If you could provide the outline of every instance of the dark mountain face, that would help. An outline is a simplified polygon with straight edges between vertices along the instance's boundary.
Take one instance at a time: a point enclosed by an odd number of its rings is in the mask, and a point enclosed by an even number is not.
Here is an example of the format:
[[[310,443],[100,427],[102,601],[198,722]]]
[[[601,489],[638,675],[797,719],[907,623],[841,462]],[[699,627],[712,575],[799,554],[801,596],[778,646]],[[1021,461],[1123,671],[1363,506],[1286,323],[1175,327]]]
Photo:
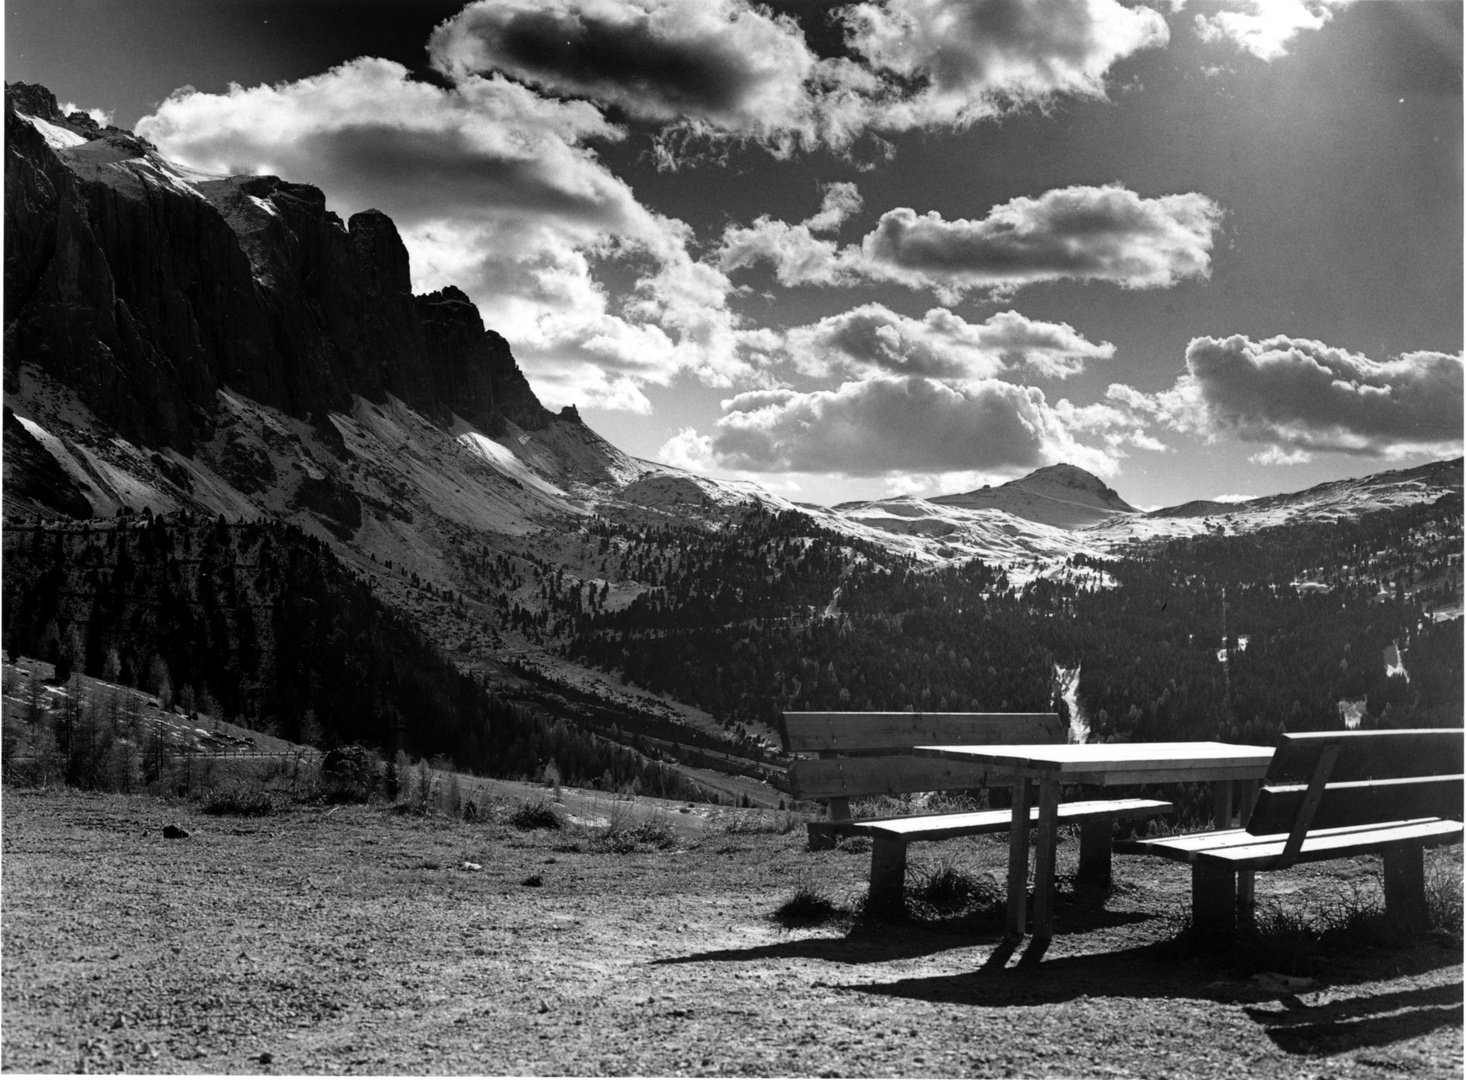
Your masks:
[[[15,83],[6,89],[5,281],[7,378],[15,379],[21,363],[32,363],[76,391],[98,418],[135,442],[188,451],[212,433],[222,387],[321,425],[327,413],[348,411],[353,393],[379,403],[390,393],[439,423],[455,413],[493,434],[509,419],[527,430],[543,429],[554,416],[540,405],[500,336],[485,330],[475,307],[456,289],[413,297],[406,250],[390,218],[367,210],[342,223],[318,189],[268,176],[206,178],[172,166],[148,142],[117,128],[102,129],[81,113],[63,116],[46,88]]]

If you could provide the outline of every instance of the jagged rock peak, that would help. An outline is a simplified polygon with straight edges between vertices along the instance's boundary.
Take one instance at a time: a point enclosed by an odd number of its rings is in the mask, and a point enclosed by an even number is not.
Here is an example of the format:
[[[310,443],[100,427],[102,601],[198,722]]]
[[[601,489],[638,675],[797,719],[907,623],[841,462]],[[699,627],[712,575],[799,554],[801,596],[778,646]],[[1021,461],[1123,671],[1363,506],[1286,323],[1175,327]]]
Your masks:
[[[494,433],[507,422],[538,431],[555,417],[539,403],[502,336],[487,330],[470,297],[452,286],[420,298],[413,295],[408,251],[389,216],[365,209],[343,223],[319,188],[270,176],[209,176],[165,160],[151,144],[78,113],[66,118],[47,87],[7,84],[5,333],[7,367],[32,362],[77,391],[98,417],[138,443],[186,448],[211,431],[217,391],[223,387],[301,418],[348,410],[353,393],[378,402],[389,392],[440,423],[456,414]],[[99,154],[91,144],[101,138],[113,152]]]
[[[88,114],[78,110],[64,115],[54,94],[44,85],[16,81],[5,83],[6,107],[16,112],[63,128],[88,140],[100,138],[123,139],[134,152],[157,151],[154,144],[128,130],[111,125],[101,125]]]

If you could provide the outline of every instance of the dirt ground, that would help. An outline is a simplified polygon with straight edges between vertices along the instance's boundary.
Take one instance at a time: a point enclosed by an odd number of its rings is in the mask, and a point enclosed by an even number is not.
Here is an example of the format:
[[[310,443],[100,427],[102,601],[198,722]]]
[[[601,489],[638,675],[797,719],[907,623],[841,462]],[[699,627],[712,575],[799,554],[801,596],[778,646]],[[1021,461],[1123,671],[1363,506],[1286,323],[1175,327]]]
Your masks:
[[[489,813],[474,822],[393,813],[383,806],[302,807],[266,818],[213,817],[150,797],[7,788],[3,795],[0,1068],[12,1072],[897,1076],[1394,1077],[1462,1076],[1461,941],[1442,936],[1310,963],[1311,984],[1257,976],[1255,959],[1176,946],[1190,882],[1185,869],[1156,859],[1116,858],[1117,885],[1103,898],[1061,893],[1055,942],[1037,965],[997,954],[1002,922],[937,928],[843,920],[787,931],[770,914],[807,883],[848,904],[863,895],[870,855],[857,850],[806,851],[802,829],[778,833],[779,815],[662,813],[679,821],[675,847],[616,853],[597,843],[594,824],[524,831]],[[1259,898],[1287,903],[1377,886],[1378,863],[1357,859],[1260,877]],[[914,847],[912,872],[944,863],[1001,876],[1007,853],[1001,836]],[[1060,845],[1061,876],[1076,852],[1073,841]],[[169,823],[191,835],[166,840]]]

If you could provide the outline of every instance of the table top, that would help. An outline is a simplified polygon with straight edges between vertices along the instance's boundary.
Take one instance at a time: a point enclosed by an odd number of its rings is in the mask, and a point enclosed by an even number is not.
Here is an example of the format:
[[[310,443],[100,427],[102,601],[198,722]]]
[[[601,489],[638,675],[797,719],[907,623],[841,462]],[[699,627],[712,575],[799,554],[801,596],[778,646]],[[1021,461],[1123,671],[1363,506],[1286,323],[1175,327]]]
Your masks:
[[[1266,773],[1274,753],[1274,747],[1208,742],[1136,742],[1128,743],[1044,744],[1001,744],[915,747],[915,753],[971,761],[993,766],[993,771],[1041,779],[1056,779],[1076,783],[1115,784],[1198,780],[1261,779]]]

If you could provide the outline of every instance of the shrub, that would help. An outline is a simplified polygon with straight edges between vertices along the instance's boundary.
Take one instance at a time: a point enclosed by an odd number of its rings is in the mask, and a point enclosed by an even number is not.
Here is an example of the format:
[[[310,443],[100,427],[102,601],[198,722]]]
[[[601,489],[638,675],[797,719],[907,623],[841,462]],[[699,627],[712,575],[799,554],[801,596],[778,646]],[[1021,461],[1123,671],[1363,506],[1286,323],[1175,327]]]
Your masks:
[[[204,813],[217,816],[231,816],[250,817],[269,816],[278,812],[280,808],[278,796],[262,788],[236,784],[223,789],[206,792],[200,808]]]
[[[360,745],[350,745],[335,748],[326,753],[320,764],[320,777],[322,792],[327,801],[338,803],[363,803],[369,801],[377,784],[378,772],[378,759],[375,753]]]
[[[522,801],[510,812],[507,819],[510,824],[522,830],[545,829],[561,829],[563,824],[554,804],[550,799],[542,797],[537,799]]]
[[[667,819],[659,813],[633,821],[627,814],[613,815],[610,826],[596,835],[596,844],[602,850],[623,854],[646,848],[665,850],[677,847],[678,840],[675,830]]]

